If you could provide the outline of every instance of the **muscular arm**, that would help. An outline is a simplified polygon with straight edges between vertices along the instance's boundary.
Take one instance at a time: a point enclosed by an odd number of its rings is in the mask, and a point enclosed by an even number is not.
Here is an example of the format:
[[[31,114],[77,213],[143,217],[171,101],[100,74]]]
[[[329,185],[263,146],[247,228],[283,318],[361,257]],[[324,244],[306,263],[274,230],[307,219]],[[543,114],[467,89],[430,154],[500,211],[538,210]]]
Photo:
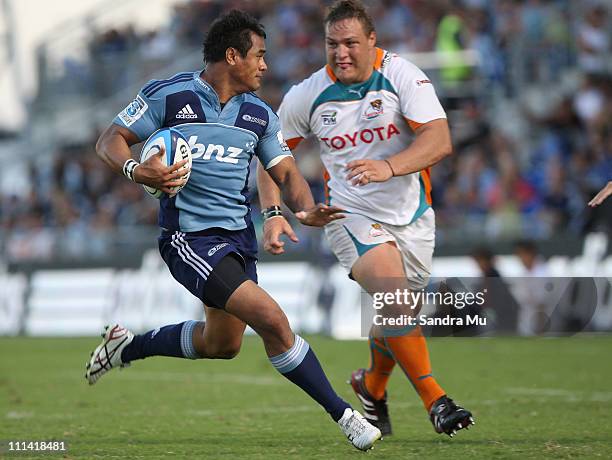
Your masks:
[[[257,173],[257,183],[260,205],[261,209],[265,209],[272,206],[280,206],[281,202],[281,193],[280,189],[274,180],[264,168],[262,164],[258,162]]]
[[[189,161],[182,160],[171,166],[165,166],[162,160],[166,150],[162,148],[159,153],[150,157],[133,170],[133,180],[138,183],[148,185],[171,195],[174,187],[184,185],[186,181],[182,176],[186,173],[180,169]],[[131,156],[130,146],[139,142],[137,136],[127,129],[112,123],[100,137],[96,144],[96,153],[115,173],[122,174],[123,165]]]
[[[436,164],[452,152],[452,147],[448,125],[446,119],[437,119],[419,126],[415,131],[416,137],[410,146],[385,160],[378,160],[360,159],[349,162],[346,167],[347,173],[347,180],[351,180],[353,185],[358,185],[362,186],[372,182],[384,182],[394,176],[401,176],[417,172]]]
[[[452,147],[449,127],[446,119],[437,119],[424,124],[419,127],[415,130],[416,138],[408,148],[386,159],[391,165],[396,176],[405,175],[420,171],[429,167],[437,163],[452,153]]]
[[[281,188],[283,192],[283,200],[296,215],[301,224],[321,227],[334,220],[343,218],[344,216],[339,208],[326,206],[321,204],[315,206],[311,191],[307,183],[296,167],[295,160],[291,157],[283,160],[277,165],[269,169],[269,173],[258,163],[257,178],[261,209],[281,204]],[[284,243],[280,238],[285,233],[294,243],[299,241],[290,225],[283,216],[266,219],[264,223],[264,237],[263,241],[265,250],[276,255],[282,254]]]
[[[131,158],[130,146],[139,142],[139,139],[129,130],[115,124],[111,124],[101,135],[96,144],[96,154],[115,172],[121,175],[123,166],[127,160]]]
[[[295,161],[292,157],[288,157],[267,171],[259,163],[257,174],[259,195],[262,209],[266,208],[273,205],[280,205],[282,189],[282,199],[294,213],[304,210],[313,208],[315,204],[311,191],[308,184],[297,168]]]

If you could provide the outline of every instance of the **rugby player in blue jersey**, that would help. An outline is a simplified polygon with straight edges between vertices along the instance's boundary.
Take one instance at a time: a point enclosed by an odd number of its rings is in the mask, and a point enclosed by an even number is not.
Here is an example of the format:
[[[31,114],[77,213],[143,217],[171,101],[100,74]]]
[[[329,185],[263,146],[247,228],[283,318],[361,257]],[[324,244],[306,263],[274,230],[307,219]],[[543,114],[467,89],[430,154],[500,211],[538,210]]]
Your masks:
[[[292,331],[285,315],[279,306],[257,283],[256,264],[257,246],[247,193],[249,163],[255,155],[283,192],[284,201],[304,225],[321,226],[341,217],[339,209],[315,204],[308,185],[297,169],[290,151],[283,140],[277,115],[255,93],[267,68],[265,61],[265,31],[250,14],[234,10],[212,23],[204,43],[205,70],[178,74],[168,80],[153,80],[143,87],[136,97],[101,136],[96,147],[98,155],[117,173],[123,173],[135,182],[157,188],[166,194],[160,200],[159,223],[162,231],[159,241],[160,252],[174,278],[205,303],[206,321],[186,321],[137,335],[117,324],[106,328],[102,342],[94,352],[87,366],[86,377],[91,385],[110,370],[150,356],[167,356],[190,359],[230,359],[238,354],[246,324],[262,338],[270,362],[283,375],[306,392],[329,413],[355,447],[367,451],[382,434],[335,393],[308,343]],[[167,168],[161,161],[162,152],[137,165],[131,158],[129,146],[144,140],[161,127],[172,127],[180,131],[191,145],[193,159],[190,180],[176,196],[169,195],[171,187],[183,184],[183,161]]]

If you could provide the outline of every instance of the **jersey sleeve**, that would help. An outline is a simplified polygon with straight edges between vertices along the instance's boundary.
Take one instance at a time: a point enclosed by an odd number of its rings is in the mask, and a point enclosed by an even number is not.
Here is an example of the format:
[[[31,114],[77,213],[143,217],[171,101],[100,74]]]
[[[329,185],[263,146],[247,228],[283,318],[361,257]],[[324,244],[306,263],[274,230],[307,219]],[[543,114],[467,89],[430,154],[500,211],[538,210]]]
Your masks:
[[[392,78],[392,82],[398,92],[401,110],[403,115],[413,127],[441,118],[446,118],[446,114],[437,96],[433,85],[431,81],[423,71],[413,64],[401,58],[396,57],[393,63],[394,70],[391,74]]]
[[[293,86],[284,97],[279,108],[279,115],[281,128],[284,136],[289,140],[306,138],[310,132],[309,115],[310,104],[312,101],[305,97],[301,97],[302,92],[300,86]]]
[[[266,130],[258,143],[255,153],[266,170],[278,164],[282,159],[293,156],[281,132],[279,120],[275,113],[271,113],[270,120]]]
[[[142,89],[130,104],[115,117],[113,123],[128,129],[136,135],[141,140],[145,140],[154,132],[163,126],[164,114],[164,101],[163,97],[159,96],[148,98]],[[152,82],[150,82],[144,87],[146,88]]]

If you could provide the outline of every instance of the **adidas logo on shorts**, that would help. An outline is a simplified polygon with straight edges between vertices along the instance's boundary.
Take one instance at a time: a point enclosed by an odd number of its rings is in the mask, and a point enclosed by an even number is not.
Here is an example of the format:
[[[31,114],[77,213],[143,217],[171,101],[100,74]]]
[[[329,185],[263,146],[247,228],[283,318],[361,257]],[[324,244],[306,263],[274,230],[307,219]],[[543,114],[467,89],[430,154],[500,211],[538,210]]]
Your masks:
[[[193,111],[190,105],[191,104],[188,104],[182,108],[176,116],[175,118],[180,119],[196,119],[198,116]]]

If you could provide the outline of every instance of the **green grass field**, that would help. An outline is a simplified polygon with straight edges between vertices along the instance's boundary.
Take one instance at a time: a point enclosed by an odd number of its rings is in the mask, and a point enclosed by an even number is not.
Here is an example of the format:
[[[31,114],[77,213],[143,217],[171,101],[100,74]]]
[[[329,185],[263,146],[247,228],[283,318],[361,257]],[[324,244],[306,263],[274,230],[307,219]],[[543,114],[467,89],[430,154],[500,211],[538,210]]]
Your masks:
[[[417,458],[612,458],[612,336],[545,339],[429,339],[435,375],[453,398],[473,411],[477,424],[471,431],[461,431],[455,439],[435,434],[412,387],[399,371],[390,380],[390,409],[395,432],[366,455],[351,447],[328,416],[296,387],[275,372],[266,359],[259,339],[251,337],[246,339],[240,356],[232,361],[190,361],[156,357],[136,363],[125,371],[114,371],[90,388],[83,377],[85,363],[98,338],[80,339],[0,338],[0,436],[4,449],[8,440],[66,440],[69,450],[63,454],[46,454],[60,458],[246,458],[250,459],[323,458]],[[344,398],[356,405],[356,400],[345,381],[351,370],[367,364],[367,342],[340,342],[313,336],[310,340],[333,384]],[[23,454],[7,454],[6,450],[0,457],[29,458]]]

